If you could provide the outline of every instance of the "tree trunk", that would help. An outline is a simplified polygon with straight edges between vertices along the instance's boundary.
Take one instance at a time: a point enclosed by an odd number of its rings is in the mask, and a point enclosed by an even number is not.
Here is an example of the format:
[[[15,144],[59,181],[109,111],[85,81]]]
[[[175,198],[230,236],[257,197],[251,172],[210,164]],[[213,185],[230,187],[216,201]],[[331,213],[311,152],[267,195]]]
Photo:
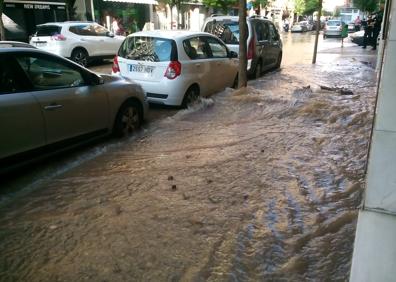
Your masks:
[[[247,85],[247,35],[248,29],[247,31],[246,12],[246,0],[239,0],[239,28],[240,32],[239,45],[239,63],[238,84],[238,88],[246,87]]]
[[[170,5],[170,11],[171,25],[171,30],[173,30],[173,5]]]
[[[322,1],[324,0],[319,0],[319,9],[317,17],[316,35],[315,39],[314,52],[313,57],[312,64],[315,64],[316,62],[317,53],[318,41],[320,30],[321,22],[320,22],[322,7]]]
[[[5,40],[5,32],[4,25],[2,19],[3,10],[4,0],[0,0],[0,40]]]

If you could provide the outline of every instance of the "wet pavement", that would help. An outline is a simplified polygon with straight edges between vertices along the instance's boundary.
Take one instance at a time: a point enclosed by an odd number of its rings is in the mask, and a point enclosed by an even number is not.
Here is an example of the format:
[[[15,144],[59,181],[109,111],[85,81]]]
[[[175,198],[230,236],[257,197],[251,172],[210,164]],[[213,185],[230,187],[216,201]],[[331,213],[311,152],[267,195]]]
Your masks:
[[[229,89],[202,101],[190,109],[178,111],[148,123],[140,134],[126,140],[105,142],[73,154],[33,180],[23,175],[14,181],[7,182],[6,192],[1,195],[0,216],[0,281],[253,281],[348,280],[358,208],[361,199],[376,92],[375,53],[347,43],[341,50],[339,39],[322,41],[316,65],[311,65],[312,36],[308,34],[284,35],[285,54],[281,70],[268,73],[260,79],[249,82],[248,88],[235,91]]]

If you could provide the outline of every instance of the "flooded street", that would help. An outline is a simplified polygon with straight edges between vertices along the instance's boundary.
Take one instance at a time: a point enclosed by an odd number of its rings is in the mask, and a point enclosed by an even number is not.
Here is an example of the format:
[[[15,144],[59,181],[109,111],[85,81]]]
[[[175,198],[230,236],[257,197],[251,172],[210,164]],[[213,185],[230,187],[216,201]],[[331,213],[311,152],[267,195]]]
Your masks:
[[[316,65],[311,65],[314,36],[308,34],[284,34],[284,60],[281,70],[265,74],[261,79],[250,81],[248,88],[235,91],[230,89],[206,99],[189,109],[163,111],[136,136],[126,140],[111,140],[74,152],[51,168],[47,167],[32,178],[21,173],[20,179],[10,180],[2,188],[0,211],[0,281],[256,281],[347,280],[349,276],[357,216],[364,185],[364,176],[376,94],[375,53],[346,42],[343,50],[338,39],[321,41]]]

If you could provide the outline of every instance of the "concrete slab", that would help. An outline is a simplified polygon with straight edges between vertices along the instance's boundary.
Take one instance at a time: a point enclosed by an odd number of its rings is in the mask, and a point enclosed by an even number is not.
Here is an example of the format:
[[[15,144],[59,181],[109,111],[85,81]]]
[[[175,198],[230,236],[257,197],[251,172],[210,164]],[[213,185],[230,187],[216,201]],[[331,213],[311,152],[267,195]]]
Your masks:
[[[377,209],[384,210],[391,213],[396,213],[396,175],[394,169],[394,165],[396,162],[396,152],[395,148],[396,140],[396,132],[378,131],[374,131],[368,170],[367,183],[367,187],[365,199],[365,207],[373,209]]]
[[[357,232],[355,241],[354,252],[352,263],[352,269],[350,279],[351,282],[375,282],[379,281],[384,282],[391,281],[395,281],[396,275],[396,246],[395,242],[396,234],[396,217],[369,211],[361,211],[359,215]]]
[[[377,115],[376,120],[375,129],[379,130],[396,131],[396,123],[394,122],[396,119],[396,113],[395,109],[396,101],[396,95],[393,94],[396,88],[396,79],[394,79],[396,71],[396,52],[392,51],[396,49],[396,41],[390,41],[386,43],[388,44],[384,59],[384,64],[380,86],[378,101]]]

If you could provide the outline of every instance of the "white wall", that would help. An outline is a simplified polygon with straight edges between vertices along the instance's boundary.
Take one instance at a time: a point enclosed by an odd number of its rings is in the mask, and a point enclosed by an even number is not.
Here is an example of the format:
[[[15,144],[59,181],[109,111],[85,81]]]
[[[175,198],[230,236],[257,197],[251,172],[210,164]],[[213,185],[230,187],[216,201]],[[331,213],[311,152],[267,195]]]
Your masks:
[[[391,6],[388,37],[384,44],[384,57],[379,79],[378,100],[375,121],[368,166],[367,181],[363,208],[359,214],[352,264],[350,281],[396,281],[396,81],[395,77],[396,69],[396,1],[390,0]]]

